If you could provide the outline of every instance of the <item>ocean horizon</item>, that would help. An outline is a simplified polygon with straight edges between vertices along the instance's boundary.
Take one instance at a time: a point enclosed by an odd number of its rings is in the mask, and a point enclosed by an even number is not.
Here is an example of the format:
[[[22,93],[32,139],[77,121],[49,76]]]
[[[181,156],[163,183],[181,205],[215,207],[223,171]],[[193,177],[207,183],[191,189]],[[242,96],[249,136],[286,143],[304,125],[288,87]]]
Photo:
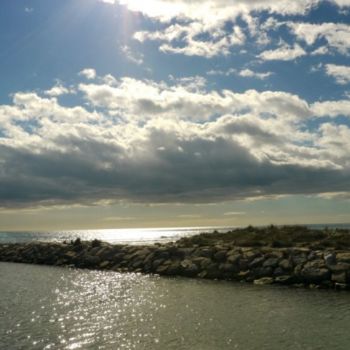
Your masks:
[[[33,241],[43,241],[47,242],[54,241],[60,242],[65,241],[74,240],[78,238],[85,241],[90,241],[94,239],[98,239],[113,244],[144,244],[165,243],[177,240],[181,238],[205,232],[214,232],[212,231],[226,232],[244,226],[205,226],[193,227],[169,227],[147,228],[126,228],[104,229],[59,230],[33,231],[0,231],[0,243],[21,243]],[[350,223],[328,223],[324,224],[301,224],[296,226],[306,226],[315,229],[322,229],[327,227],[331,229],[339,228],[342,229],[350,229]],[[260,225],[256,227],[263,227],[269,225]],[[284,226],[282,225],[274,225],[277,226]]]

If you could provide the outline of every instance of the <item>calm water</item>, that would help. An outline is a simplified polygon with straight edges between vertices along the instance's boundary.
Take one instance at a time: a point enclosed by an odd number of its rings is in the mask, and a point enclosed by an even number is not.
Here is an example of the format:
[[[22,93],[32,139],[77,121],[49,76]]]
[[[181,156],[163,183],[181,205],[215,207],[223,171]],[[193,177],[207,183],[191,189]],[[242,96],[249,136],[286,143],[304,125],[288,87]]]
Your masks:
[[[185,227],[183,228],[153,228],[149,229],[145,228],[129,229],[112,229],[90,230],[55,231],[45,232],[0,232],[0,243],[11,242],[46,241],[61,241],[75,239],[79,237],[83,240],[89,240],[98,239],[112,243],[143,244],[151,244],[157,242],[166,242],[176,240],[182,237],[197,234],[203,232],[211,232],[216,228],[210,227]],[[226,231],[230,228],[219,228],[220,231]]]
[[[171,279],[122,273],[78,270],[19,264],[0,263],[0,349],[189,349],[193,350],[220,349],[294,349],[350,349],[350,294],[345,292],[334,292],[257,286],[235,283],[182,279]]]

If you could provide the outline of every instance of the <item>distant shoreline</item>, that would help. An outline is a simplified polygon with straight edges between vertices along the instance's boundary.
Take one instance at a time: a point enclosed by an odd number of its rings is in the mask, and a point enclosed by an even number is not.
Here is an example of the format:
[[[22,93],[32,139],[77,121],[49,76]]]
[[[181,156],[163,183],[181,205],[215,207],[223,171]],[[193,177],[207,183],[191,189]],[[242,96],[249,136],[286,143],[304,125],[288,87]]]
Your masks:
[[[270,226],[265,227],[248,227],[221,233],[216,231],[182,238],[175,242],[149,245],[136,245],[111,244],[97,240],[89,241],[76,240],[68,242],[36,242],[0,244],[0,261],[37,264],[129,272],[149,273],[170,276],[182,276],[195,278],[216,279],[250,282],[257,284],[278,284],[317,288],[350,289],[350,229],[312,229],[302,226]]]

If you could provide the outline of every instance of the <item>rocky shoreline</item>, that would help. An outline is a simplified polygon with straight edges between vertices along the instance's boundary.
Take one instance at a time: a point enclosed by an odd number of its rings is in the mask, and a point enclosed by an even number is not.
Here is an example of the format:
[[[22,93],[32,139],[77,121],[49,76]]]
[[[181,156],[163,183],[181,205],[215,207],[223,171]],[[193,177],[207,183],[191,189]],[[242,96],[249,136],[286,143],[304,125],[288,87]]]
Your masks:
[[[96,240],[89,242],[83,242],[79,239],[70,242],[58,243],[33,242],[27,243],[0,244],[0,261],[22,263],[37,264],[129,272],[149,273],[170,276],[182,276],[195,278],[216,279],[251,282],[258,284],[278,284],[317,288],[350,289],[350,249],[338,249],[334,247],[328,247],[321,249],[314,248],[312,243],[308,248],[305,244],[297,246],[280,247],[268,246],[243,246],[240,241],[215,239],[201,242],[198,237],[182,239],[173,243],[137,246],[127,245],[114,245]],[[211,237],[216,237],[214,232]]]

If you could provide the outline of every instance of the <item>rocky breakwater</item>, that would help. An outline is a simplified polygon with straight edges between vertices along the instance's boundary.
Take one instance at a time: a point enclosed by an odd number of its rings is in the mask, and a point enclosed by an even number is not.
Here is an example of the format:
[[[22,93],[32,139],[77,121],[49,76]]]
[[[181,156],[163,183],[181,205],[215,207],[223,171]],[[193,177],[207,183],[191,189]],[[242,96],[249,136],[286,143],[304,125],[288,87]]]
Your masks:
[[[145,246],[113,245],[95,240],[91,242],[82,242],[78,239],[68,243],[51,243],[37,242],[14,244],[0,244],[0,261],[74,267],[128,272],[150,273],[169,276],[183,276],[195,278],[218,279],[252,282],[256,284],[283,284],[321,288],[350,289],[350,251],[331,248],[322,250],[305,247],[246,247],[238,246],[233,242],[218,242],[214,244],[204,245],[193,244],[189,246],[188,242],[181,240],[177,242],[162,245],[158,244]]]

